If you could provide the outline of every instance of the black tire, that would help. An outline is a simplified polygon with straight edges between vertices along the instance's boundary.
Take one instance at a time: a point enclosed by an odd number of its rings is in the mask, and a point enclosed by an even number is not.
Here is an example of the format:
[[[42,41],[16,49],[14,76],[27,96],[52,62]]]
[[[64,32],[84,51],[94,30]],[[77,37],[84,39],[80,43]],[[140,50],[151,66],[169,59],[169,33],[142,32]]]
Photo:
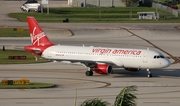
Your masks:
[[[90,76],[93,76],[93,71],[90,71]]]
[[[152,74],[148,74],[148,78],[151,78],[152,76]]]
[[[86,76],[92,76],[93,74],[93,72],[91,71],[86,71],[85,75],[86,73]]]

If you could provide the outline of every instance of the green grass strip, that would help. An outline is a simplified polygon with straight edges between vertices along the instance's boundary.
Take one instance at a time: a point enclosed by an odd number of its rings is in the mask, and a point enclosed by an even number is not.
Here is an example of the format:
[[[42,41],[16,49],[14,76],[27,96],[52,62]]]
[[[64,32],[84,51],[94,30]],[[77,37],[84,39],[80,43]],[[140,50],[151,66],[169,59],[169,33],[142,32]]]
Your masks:
[[[2,85],[4,84],[0,83],[0,89],[34,89],[47,88],[51,88],[55,86],[55,84],[47,83],[34,82],[30,82],[30,84],[28,85]]]
[[[37,61],[35,61],[35,59],[34,55],[25,51],[21,50],[8,50],[2,51],[4,50],[0,49],[0,64],[23,64],[36,63],[40,63],[49,62],[49,61],[44,59],[40,57],[37,57],[40,59]],[[15,60],[9,59],[9,56],[26,56],[26,60]]]
[[[119,22],[134,23],[140,23],[138,22],[145,23],[150,23],[154,22],[158,23],[173,22],[179,22],[180,19],[175,17],[170,13],[164,11],[158,10],[154,9],[156,8],[144,7],[119,7],[111,8],[107,7],[102,8],[94,7],[90,8],[84,7],[86,8],[77,7],[74,7],[70,8],[50,8],[50,11],[48,15],[46,12],[46,8],[44,9],[44,13],[40,13],[34,12],[26,13],[20,12],[22,13],[10,13],[9,15],[10,17],[18,19],[18,20],[23,22],[27,22],[26,16],[31,16],[35,17],[38,22],[56,22],[61,23],[67,18],[69,18],[69,22],[72,23],[95,23],[104,23],[108,22],[115,23]],[[140,20],[139,21],[137,12],[156,12],[157,10],[161,18],[162,17],[166,17],[166,20],[162,19],[161,19],[158,21],[152,20],[154,21],[144,20]]]
[[[27,29],[25,29],[21,31],[15,31],[14,28],[0,28],[0,37],[29,37],[29,30]]]

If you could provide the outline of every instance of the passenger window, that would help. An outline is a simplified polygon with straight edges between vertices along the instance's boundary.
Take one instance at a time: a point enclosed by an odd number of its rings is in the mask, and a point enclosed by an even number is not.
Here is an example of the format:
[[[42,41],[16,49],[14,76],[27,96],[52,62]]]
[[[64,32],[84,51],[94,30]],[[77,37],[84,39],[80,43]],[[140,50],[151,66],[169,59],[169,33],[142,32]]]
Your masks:
[[[156,58],[156,56],[153,57]]]
[[[157,56],[157,58],[160,58],[160,56]]]

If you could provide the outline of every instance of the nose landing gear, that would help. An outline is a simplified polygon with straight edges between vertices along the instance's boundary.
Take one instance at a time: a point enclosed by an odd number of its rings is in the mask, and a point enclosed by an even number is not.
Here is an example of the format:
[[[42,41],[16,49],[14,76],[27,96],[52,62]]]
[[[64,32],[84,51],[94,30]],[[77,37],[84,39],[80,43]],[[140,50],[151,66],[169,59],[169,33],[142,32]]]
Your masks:
[[[150,69],[147,69],[148,74],[147,77],[149,78],[153,77],[152,76]]]

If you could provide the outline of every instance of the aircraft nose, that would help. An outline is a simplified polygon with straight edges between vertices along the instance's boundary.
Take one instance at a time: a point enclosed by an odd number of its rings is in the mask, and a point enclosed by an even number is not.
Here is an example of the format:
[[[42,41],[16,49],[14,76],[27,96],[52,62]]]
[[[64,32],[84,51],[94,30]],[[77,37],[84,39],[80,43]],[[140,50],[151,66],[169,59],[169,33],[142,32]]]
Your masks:
[[[163,66],[164,68],[170,66],[171,64],[171,62],[167,59],[165,59],[163,63]]]

